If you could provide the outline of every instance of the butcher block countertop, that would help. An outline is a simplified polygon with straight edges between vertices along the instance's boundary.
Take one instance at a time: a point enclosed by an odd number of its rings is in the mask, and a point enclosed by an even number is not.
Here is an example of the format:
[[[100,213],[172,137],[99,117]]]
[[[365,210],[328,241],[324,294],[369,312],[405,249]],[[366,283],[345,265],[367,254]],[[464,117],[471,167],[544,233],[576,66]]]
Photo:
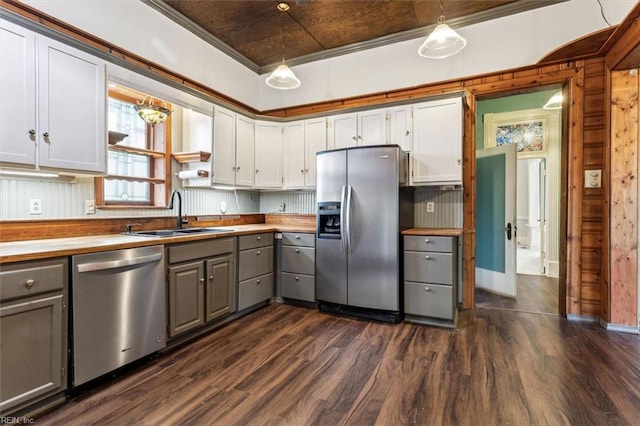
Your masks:
[[[463,229],[459,228],[412,228],[403,231],[402,233],[403,235],[418,236],[442,236],[457,237],[463,235]]]
[[[198,235],[173,236],[169,237],[158,237],[138,236],[134,234],[113,234],[60,238],[18,241],[0,243],[0,263],[5,263],[49,258],[99,252],[104,251],[158,245],[162,245],[216,238],[222,238],[266,232],[288,232],[315,233],[315,227],[302,224],[289,225],[281,224],[249,224],[247,225],[217,226],[215,228],[228,229],[228,232],[217,232]]]

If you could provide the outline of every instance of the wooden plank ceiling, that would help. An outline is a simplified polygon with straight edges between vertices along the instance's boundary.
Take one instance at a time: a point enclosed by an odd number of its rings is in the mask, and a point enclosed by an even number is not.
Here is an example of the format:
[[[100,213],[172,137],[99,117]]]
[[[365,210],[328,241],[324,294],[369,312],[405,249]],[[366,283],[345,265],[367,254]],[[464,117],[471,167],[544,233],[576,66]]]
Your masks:
[[[288,0],[290,10],[284,15],[276,9],[278,0],[142,0],[195,33],[258,72],[270,72],[282,59],[282,29],[284,20],[284,52],[288,64],[294,65],[384,44],[415,38],[424,37],[430,32],[440,14],[440,1],[434,0]],[[446,20],[452,27],[468,25],[561,2],[566,0],[445,0],[443,4]]]

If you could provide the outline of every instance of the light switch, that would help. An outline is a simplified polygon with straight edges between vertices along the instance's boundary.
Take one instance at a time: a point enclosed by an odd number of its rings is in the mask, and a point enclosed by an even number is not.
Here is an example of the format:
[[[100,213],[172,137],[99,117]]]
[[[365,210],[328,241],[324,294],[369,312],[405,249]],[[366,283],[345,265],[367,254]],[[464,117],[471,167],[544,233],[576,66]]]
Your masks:
[[[587,188],[601,188],[601,170],[585,170],[585,174],[584,187]]]

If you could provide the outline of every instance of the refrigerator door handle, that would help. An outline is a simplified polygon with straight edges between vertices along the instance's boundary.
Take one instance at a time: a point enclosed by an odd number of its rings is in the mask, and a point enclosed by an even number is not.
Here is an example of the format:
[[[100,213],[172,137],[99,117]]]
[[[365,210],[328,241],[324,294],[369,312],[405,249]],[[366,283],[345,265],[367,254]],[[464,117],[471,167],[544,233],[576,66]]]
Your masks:
[[[351,207],[352,189],[351,185],[347,185],[346,206],[346,229],[347,251],[347,255],[351,255],[352,251],[351,244]]]
[[[346,202],[345,198],[346,192],[346,187],[344,184],[342,187],[341,197],[340,220],[340,234],[342,254],[346,254],[347,249],[346,244],[346,233],[345,214]]]

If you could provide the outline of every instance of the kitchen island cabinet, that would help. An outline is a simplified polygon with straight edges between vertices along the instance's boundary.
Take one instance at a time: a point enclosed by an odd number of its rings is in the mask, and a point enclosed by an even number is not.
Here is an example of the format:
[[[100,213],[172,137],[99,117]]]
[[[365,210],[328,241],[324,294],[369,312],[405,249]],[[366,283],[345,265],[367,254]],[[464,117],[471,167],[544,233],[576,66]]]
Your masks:
[[[167,246],[168,272],[168,336],[172,338],[188,331],[199,328],[209,321],[215,320],[235,311],[235,238],[223,238]]]
[[[63,392],[67,387],[67,310],[68,262],[67,257],[41,261],[32,261],[0,266],[0,413],[4,416],[26,406],[42,402],[47,399],[64,400]]]
[[[273,278],[273,233],[263,233],[261,234],[240,236],[238,241],[239,251],[238,258],[238,310],[240,311],[266,301],[270,300],[274,293]]]
[[[11,22],[0,20],[0,89],[2,96],[0,111],[0,162],[8,165],[31,166],[74,172],[101,174],[106,172],[106,74],[104,61],[64,44],[35,33]]]

